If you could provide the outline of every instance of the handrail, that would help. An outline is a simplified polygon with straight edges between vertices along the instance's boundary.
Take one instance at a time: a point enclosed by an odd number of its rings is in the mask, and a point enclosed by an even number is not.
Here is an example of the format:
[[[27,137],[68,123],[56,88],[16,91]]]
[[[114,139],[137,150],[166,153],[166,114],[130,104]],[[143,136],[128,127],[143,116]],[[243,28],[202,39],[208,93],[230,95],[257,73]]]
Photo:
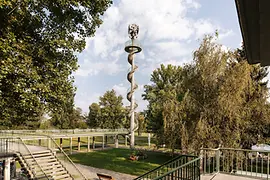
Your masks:
[[[255,150],[247,149],[233,148],[201,148],[201,150],[217,151],[220,150],[228,150],[241,151],[252,152],[256,152],[269,153],[269,151],[261,150]]]
[[[270,163],[270,151],[245,149],[223,148],[220,147],[216,149],[204,148],[201,149],[202,164],[203,174],[222,173],[227,173],[231,174],[232,173],[236,175],[251,177],[262,178],[262,179],[270,177],[269,171]]]
[[[149,174],[157,170],[170,163],[181,158],[182,158],[182,156],[178,156],[170,160],[155,168],[140,176],[134,179],[135,180],[140,179],[140,178]]]
[[[14,140],[16,139],[17,140],[16,143],[17,144],[19,149],[20,149],[20,145],[21,143],[29,155],[31,155],[31,156],[35,162],[47,179],[49,179],[48,177],[43,170],[33,155],[29,149],[20,137],[4,137],[6,138],[0,137],[0,139],[2,139],[6,140],[6,143],[15,142]],[[7,150],[6,148],[6,152],[10,151],[14,152],[18,157],[18,153],[22,159],[25,163],[27,167],[31,172],[34,177],[37,177],[37,175],[35,171],[33,169],[29,164],[22,153],[13,149],[8,148]],[[13,141],[8,141],[11,140]]]
[[[164,174],[154,179],[154,180],[158,180],[169,175],[170,174],[176,171],[189,165],[197,161],[200,161],[200,157],[195,159],[194,159],[176,168],[172,170],[171,170]]]
[[[55,141],[51,136],[47,135],[47,137],[51,139],[52,141],[57,147],[61,152],[63,155],[64,153],[64,155],[69,161],[73,166],[80,174],[85,180],[87,180],[86,176],[81,172],[78,168],[69,157],[62,149]]]
[[[158,167],[157,167],[146,173],[134,179],[134,180],[138,180],[145,176],[146,176],[154,172],[155,171],[156,171],[175,161],[185,157],[196,157],[198,156],[188,155],[181,155],[179,156],[178,156],[166,162]]]
[[[28,169],[29,167],[29,169],[34,176],[36,177],[36,172],[31,170],[33,169],[32,168],[26,160],[24,156],[23,156],[21,152],[17,152],[21,157],[23,159],[27,166]],[[18,155],[17,154],[17,156],[18,156]]]
[[[28,152],[34,160],[38,166],[41,170],[43,174],[44,174],[47,179],[49,179],[49,178],[44,171],[40,165],[37,161],[35,157],[33,155],[30,150],[23,141],[20,137],[17,139],[21,139],[20,140]]]

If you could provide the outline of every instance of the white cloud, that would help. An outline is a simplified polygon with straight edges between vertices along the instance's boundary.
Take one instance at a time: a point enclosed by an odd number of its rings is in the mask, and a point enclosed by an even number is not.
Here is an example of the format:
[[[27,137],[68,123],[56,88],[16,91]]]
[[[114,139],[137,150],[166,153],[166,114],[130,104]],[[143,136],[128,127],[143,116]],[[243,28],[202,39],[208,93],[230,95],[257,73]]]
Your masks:
[[[98,75],[101,71],[105,72],[109,75],[113,75],[118,73],[124,70],[123,66],[115,61],[111,61],[113,62],[92,62],[86,63],[82,65],[81,66],[75,73],[75,76],[91,76]]]
[[[224,30],[226,31],[222,30],[224,31],[219,30],[219,40],[225,39],[225,38],[233,35],[234,33],[231,29],[229,30]]]
[[[127,87],[123,85],[125,84],[121,83],[117,85],[115,85],[111,88],[114,89],[116,92],[118,94],[124,97],[125,97],[125,96],[127,93]]]
[[[78,107],[82,108],[83,113],[88,113],[89,111],[89,106],[93,103],[98,103],[99,101],[99,97],[102,95],[99,93],[91,93],[91,94],[84,92],[80,92],[82,93],[77,93],[75,97],[76,105]]]
[[[127,72],[129,65],[127,62],[127,55],[124,49],[124,43],[129,40],[127,32],[128,24],[135,23],[140,26],[139,35],[143,50],[140,54],[136,55],[135,61],[139,68],[136,72],[142,76],[149,79],[150,75],[154,69],[160,67],[160,64],[166,64],[181,65],[191,60],[192,52],[194,48],[194,41],[203,37],[203,34],[214,33],[216,29],[221,30],[219,35],[221,39],[232,35],[234,33],[230,30],[225,30],[215,23],[206,18],[195,19],[188,16],[188,12],[197,11],[201,6],[198,0],[135,0],[117,0],[105,13],[103,20],[104,23],[96,31],[95,37],[87,38],[86,49],[83,53],[83,57],[79,60],[80,67],[75,74],[76,79],[82,76],[97,76],[101,74],[106,75],[116,75],[122,72]],[[127,104],[126,97],[127,90],[129,87],[129,83],[119,83],[116,81],[113,87],[116,91],[124,97],[125,104]],[[140,110],[146,107],[147,102],[142,100],[141,95],[144,92],[142,86],[136,93],[136,98],[138,102]],[[142,80],[137,79],[139,83]],[[79,100],[85,100],[79,97]]]
[[[196,37],[197,39],[203,37],[205,34],[214,33],[214,31],[218,29],[218,26],[217,26],[213,24],[208,20],[202,19],[198,20],[198,21],[194,23],[194,27],[196,30]]]

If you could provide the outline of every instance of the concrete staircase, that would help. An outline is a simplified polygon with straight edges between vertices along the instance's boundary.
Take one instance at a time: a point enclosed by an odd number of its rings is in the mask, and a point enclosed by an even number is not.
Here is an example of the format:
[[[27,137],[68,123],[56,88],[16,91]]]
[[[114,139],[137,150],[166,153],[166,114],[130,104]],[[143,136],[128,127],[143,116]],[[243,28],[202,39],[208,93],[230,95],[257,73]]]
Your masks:
[[[38,179],[43,180],[47,179],[54,180],[63,180],[61,179],[69,180],[73,179],[72,177],[62,164],[56,157],[52,151],[50,150],[46,150],[44,151],[33,152],[30,154],[24,154],[18,153],[17,155],[17,159],[23,169],[28,177],[28,179]]]

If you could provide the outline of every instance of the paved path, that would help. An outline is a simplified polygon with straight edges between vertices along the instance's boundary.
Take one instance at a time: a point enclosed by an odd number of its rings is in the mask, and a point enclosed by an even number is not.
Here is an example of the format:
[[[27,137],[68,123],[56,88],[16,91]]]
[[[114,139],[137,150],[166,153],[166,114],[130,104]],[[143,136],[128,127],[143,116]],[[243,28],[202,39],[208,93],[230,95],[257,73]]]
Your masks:
[[[217,175],[213,177],[213,175],[203,175],[201,176],[201,180],[255,180],[254,178],[250,178],[239,176],[230,175],[224,174],[217,174]]]
[[[92,167],[79,164],[76,164],[76,165],[84,175],[88,178],[92,180],[98,180],[96,173],[100,173],[105,174],[112,176],[115,180],[132,180],[137,177],[132,175],[121,173],[116,172],[104,169],[101,169]]]

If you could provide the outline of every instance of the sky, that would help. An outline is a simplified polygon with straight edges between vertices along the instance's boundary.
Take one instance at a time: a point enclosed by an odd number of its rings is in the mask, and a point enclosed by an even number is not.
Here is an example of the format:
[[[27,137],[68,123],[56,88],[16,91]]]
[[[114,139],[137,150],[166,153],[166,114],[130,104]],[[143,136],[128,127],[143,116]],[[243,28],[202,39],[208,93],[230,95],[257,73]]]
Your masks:
[[[143,49],[141,53],[135,55],[135,64],[139,67],[135,73],[135,77],[138,88],[135,94],[136,101],[138,105],[137,111],[141,111],[147,108],[147,101],[142,100],[141,96],[144,91],[144,85],[149,84],[152,71],[157,68],[162,64],[182,65],[192,61],[192,53],[197,48],[205,34],[213,34],[217,29],[219,33],[219,38],[218,42],[228,48],[233,49],[240,47],[242,39],[234,0],[132,0],[114,0],[113,5],[107,10],[102,18],[104,23],[97,29],[94,37],[87,38],[85,50],[78,55],[79,69],[74,73],[76,90],[75,103],[76,107],[81,107],[84,113],[88,113],[88,106],[95,102],[99,102],[99,97],[109,90],[114,89],[118,95],[122,95],[124,105],[129,105],[126,96],[130,85],[126,78],[130,67],[127,61],[127,54],[124,50],[125,42],[129,40],[128,33],[128,25],[134,23],[140,26],[138,38]]]

